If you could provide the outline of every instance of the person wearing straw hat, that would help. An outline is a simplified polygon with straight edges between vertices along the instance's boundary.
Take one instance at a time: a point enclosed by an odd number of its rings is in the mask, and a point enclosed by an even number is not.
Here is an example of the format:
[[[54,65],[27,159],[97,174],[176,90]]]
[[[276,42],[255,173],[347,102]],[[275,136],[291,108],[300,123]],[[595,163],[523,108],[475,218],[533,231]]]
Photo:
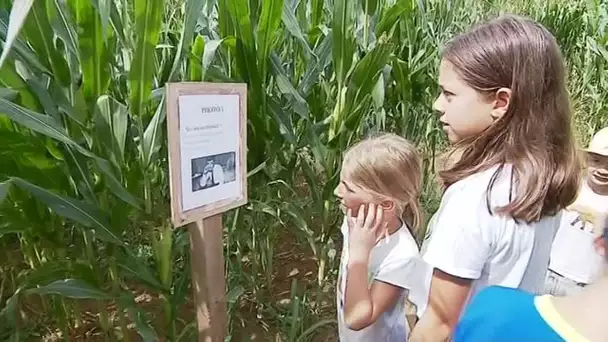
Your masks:
[[[593,222],[596,222],[597,218],[608,211],[608,126],[597,132],[593,137],[589,146],[585,151],[587,163],[587,172],[576,200],[571,206],[564,210],[560,226],[556,234],[552,247],[550,262],[545,285],[545,292],[552,295],[561,296],[577,292],[598,278],[602,265],[602,258],[593,247]]]

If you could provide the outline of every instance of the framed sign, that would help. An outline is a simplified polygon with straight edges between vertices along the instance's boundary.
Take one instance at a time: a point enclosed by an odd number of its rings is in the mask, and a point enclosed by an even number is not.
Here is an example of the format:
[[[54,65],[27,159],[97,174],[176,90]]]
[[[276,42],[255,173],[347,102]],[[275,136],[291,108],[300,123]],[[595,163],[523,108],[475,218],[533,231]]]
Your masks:
[[[181,226],[213,216],[247,203],[246,129],[247,89],[246,84],[204,83],[170,83],[166,84],[169,165],[172,221],[175,227]]]

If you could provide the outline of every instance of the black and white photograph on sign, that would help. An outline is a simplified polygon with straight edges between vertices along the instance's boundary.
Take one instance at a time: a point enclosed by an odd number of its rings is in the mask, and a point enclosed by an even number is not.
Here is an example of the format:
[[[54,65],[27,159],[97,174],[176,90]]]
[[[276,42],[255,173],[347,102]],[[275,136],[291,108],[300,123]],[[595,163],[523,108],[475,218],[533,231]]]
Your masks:
[[[194,192],[222,185],[222,184],[234,182],[236,180],[235,167],[235,151],[221,154],[196,158],[191,160],[192,166],[192,191]]]
[[[240,133],[240,100],[238,95],[232,94],[207,94],[203,95],[181,95],[178,99],[181,166],[181,178],[182,212],[229,199],[237,199],[243,196],[242,156],[239,148],[241,139]]]

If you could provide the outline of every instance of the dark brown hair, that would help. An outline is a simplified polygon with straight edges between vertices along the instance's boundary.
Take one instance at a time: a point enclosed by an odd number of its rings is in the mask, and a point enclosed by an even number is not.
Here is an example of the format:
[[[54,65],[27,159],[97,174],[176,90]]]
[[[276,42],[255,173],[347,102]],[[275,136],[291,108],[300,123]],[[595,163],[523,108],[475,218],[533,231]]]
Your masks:
[[[505,214],[528,223],[540,220],[543,216],[555,214],[575,200],[580,181],[580,161],[574,141],[571,125],[572,114],[565,79],[565,68],[561,52],[552,34],[540,24],[529,19],[511,15],[506,15],[475,27],[449,41],[443,53],[443,60],[451,63],[461,79],[484,96],[492,98],[500,88],[508,88],[512,91],[508,109],[504,115],[481,134],[459,142],[456,147],[462,149],[462,157],[448,169],[440,173],[440,178],[446,187],[466,177],[494,166],[500,165],[488,187],[487,198],[488,207],[493,184],[506,163],[513,165],[512,184],[516,192],[507,206],[489,209],[497,214]]]

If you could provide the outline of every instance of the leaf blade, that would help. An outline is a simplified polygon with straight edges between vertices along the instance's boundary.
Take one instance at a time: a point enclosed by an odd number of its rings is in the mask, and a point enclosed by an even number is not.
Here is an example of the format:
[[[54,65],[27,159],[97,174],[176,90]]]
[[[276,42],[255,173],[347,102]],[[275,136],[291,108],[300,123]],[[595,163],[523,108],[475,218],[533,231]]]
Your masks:
[[[59,295],[70,298],[79,299],[92,299],[105,300],[113,298],[111,296],[81,280],[75,279],[64,279],[62,280],[55,281],[44,286],[30,289],[25,292],[29,294],[48,295],[52,294]]]
[[[11,180],[15,185],[29,193],[44,203],[52,210],[59,215],[77,222],[94,230],[100,239],[119,245],[123,245],[123,242],[110,230],[108,222],[98,210],[94,207],[78,200],[54,193],[26,181],[20,178],[12,178]]]
[[[135,0],[135,25],[136,32],[139,32],[129,75],[129,80],[131,89],[130,98],[130,108],[132,114],[138,116],[143,114],[144,105],[147,100],[152,89],[152,83],[156,68],[155,63],[155,47],[158,41],[162,20],[163,6],[162,1],[156,0]]]
[[[33,4],[35,0],[25,0],[21,1],[15,1],[12,6],[10,16],[6,39],[0,59],[0,68],[3,66],[4,62],[8,56],[13,44],[19,35],[22,27],[25,22]]]

